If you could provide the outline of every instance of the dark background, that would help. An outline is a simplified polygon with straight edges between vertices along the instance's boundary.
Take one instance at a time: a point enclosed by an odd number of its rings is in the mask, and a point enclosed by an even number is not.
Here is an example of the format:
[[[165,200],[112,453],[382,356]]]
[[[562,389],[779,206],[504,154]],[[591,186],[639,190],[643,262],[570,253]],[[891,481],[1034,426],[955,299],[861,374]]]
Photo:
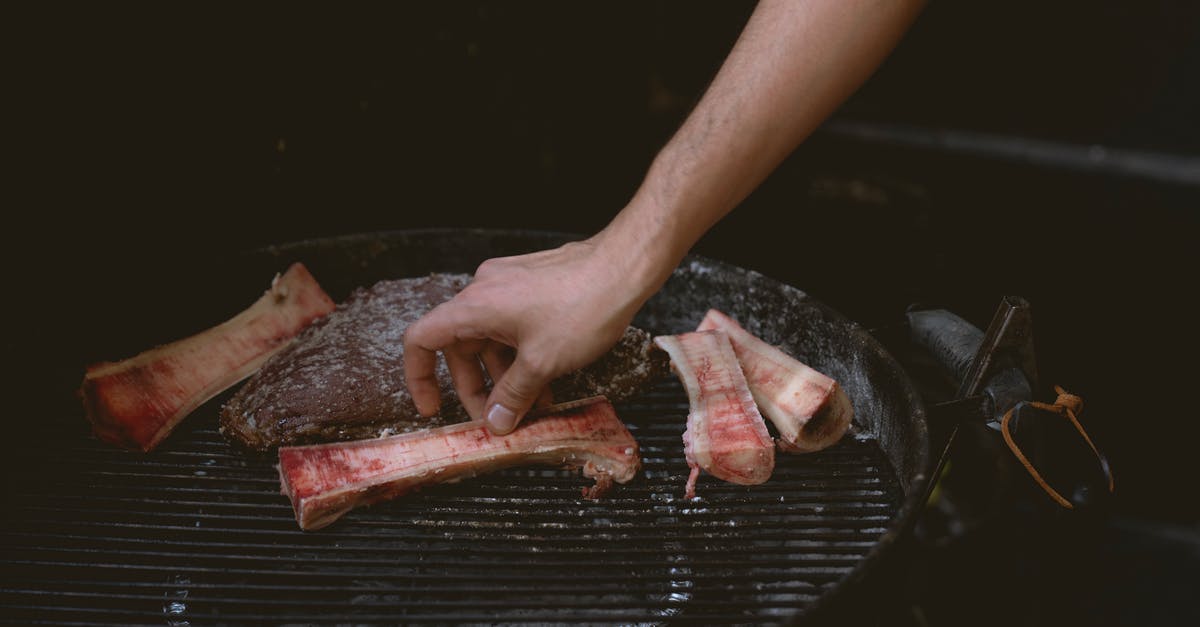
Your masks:
[[[754,7],[749,3],[470,3],[248,11],[243,7],[79,7],[9,15],[6,102],[10,158],[4,256],[11,333],[2,342],[15,376],[9,423],[18,442],[24,425],[50,413],[81,412],[70,394],[88,361],[126,357],[151,343],[185,335],[234,313],[206,310],[202,269],[213,258],[266,244],[336,234],[429,226],[487,226],[594,232],[624,205],[652,158],[702,92]],[[891,323],[913,302],[947,304],[982,326],[1005,293],[1032,300],[1043,376],[1086,398],[1085,421],[1116,467],[1120,514],[1197,528],[1197,424],[1193,399],[1197,334],[1193,308],[1200,215],[1200,12],[1194,2],[1017,2],[933,2],[878,74],[751,197],[697,246],[698,252],[752,268],[797,286],[869,326]],[[1148,171],[1129,172],[1114,155],[1150,160]],[[1030,158],[1029,140],[1052,142],[1049,159]]]

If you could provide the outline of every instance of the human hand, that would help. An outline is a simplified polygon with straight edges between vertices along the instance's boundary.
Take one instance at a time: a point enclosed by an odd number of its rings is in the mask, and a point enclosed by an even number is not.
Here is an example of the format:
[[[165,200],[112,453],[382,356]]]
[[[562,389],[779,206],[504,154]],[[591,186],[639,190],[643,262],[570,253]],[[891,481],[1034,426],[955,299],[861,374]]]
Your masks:
[[[600,236],[528,255],[491,259],[480,265],[471,284],[453,299],[440,305],[408,328],[404,338],[406,383],[422,416],[439,412],[438,386],[434,373],[436,352],[442,351],[462,404],[473,419],[485,419],[490,430],[501,435],[513,430],[554,378],[586,366],[616,343],[649,292],[639,279],[638,264],[627,248]],[[490,395],[485,388],[484,368],[494,383]]]

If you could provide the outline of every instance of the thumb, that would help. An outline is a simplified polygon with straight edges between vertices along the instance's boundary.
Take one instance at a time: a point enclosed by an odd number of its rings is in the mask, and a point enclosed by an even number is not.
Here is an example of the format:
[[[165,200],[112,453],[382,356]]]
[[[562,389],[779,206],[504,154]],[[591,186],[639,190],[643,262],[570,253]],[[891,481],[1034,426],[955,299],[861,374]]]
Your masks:
[[[518,352],[517,357],[512,365],[496,383],[486,405],[485,422],[492,432],[501,435],[511,432],[534,404],[551,377],[533,365]]]

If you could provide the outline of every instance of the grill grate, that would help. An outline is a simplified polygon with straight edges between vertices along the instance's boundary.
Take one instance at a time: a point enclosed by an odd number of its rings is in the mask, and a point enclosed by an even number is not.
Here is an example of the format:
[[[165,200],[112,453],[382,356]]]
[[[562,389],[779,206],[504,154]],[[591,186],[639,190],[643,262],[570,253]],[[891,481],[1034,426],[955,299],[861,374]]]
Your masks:
[[[437,488],[352,513],[330,528],[314,533],[299,532],[270,459],[245,456],[224,442],[215,429],[216,402],[203,407],[160,450],[148,455],[118,451],[88,437],[77,416],[64,423],[60,437],[34,456],[46,465],[37,481],[14,486],[0,530],[0,622],[27,624],[113,623],[146,624],[412,622],[767,623],[788,620],[845,576],[877,542],[897,512],[902,495],[894,473],[874,441],[850,437],[829,450],[805,456],[779,455],[773,478],[766,485],[744,488],[702,476],[696,502],[681,499],[687,471],[680,436],[688,404],[678,383],[665,379],[652,393],[617,407],[642,446],[644,475],[597,503],[579,499],[579,489],[589,481],[564,471],[521,468]]]

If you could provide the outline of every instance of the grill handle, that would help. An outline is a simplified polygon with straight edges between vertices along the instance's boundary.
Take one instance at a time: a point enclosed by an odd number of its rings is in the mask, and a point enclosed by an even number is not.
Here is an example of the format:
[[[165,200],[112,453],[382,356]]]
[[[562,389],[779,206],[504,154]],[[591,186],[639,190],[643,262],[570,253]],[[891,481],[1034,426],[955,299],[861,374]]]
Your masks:
[[[1029,303],[1018,297],[1005,297],[987,334],[954,313],[943,309],[909,311],[907,317],[911,340],[928,351],[940,365],[961,384],[955,397],[960,400],[980,394],[985,396],[991,408],[989,424],[998,430],[1000,418],[1020,402],[1032,400],[1037,377],[1033,355]]]
[[[1010,296],[1003,300],[986,332],[980,330],[959,316],[947,310],[910,310],[907,315],[910,340],[927,351],[943,369],[960,382],[955,399],[930,415],[943,417],[949,430],[932,476],[939,477],[959,428],[963,422],[982,418],[988,427],[1003,434],[1009,448],[1029,472],[1062,507],[1073,510],[1079,504],[1092,509],[1112,492],[1112,476],[1106,459],[1088,437],[1072,413],[1070,420],[1090,450],[1079,456],[1079,442],[1054,435],[1058,419],[1044,415],[1049,405],[1031,402],[1038,382],[1033,348],[1031,307],[1023,298]],[[1006,425],[1024,423],[1030,436],[1023,438],[1036,446],[1035,462],[1030,462],[1015,444],[1012,434]],[[1070,499],[1045,484],[1035,466],[1051,469],[1070,486]]]

